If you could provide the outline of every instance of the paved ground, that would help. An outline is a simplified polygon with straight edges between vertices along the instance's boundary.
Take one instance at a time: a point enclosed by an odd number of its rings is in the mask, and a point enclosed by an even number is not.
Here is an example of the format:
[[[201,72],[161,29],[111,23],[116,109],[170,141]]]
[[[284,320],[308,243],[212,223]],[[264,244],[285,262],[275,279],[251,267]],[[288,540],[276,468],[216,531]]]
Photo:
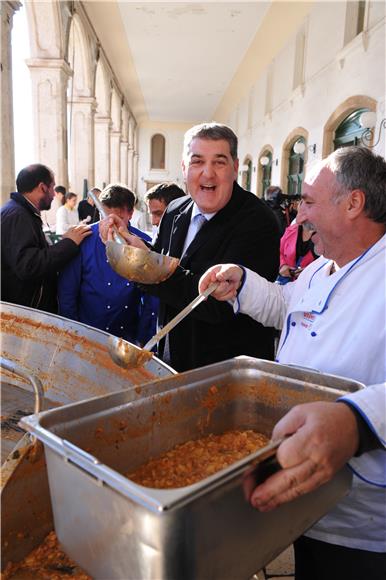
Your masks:
[[[293,580],[294,568],[293,548],[290,546],[272,562],[268,565],[261,571],[253,576],[251,580]]]

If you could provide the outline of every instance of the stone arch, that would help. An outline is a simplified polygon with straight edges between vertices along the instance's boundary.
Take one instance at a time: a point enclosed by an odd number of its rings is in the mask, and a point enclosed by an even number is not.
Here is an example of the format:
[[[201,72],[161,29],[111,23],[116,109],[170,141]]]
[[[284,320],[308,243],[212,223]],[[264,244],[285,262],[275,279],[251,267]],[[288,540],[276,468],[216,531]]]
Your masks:
[[[90,40],[84,29],[82,21],[78,14],[75,13],[72,19],[69,32],[67,58],[73,72],[72,78],[69,84],[69,97],[74,96],[84,96],[89,97],[93,95],[93,69],[91,53],[91,45]]]
[[[110,117],[111,99],[111,92],[112,88],[106,65],[102,57],[101,56],[98,60],[96,68],[95,88],[96,104],[96,115],[104,117]]]
[[[284,142],[282,148],[281,165],[281,169],[280,186],[284,193],[287,191],[288,166],[290,153],[293,146],[296,141],[302,136],[305,141],[306,145],[307,145],[309,133],[305,128],[301,127],[297,127],[291,131]],[[307,157],[308,151],[306,148],[304,155],[304,159],[305,165],[307,162]]]
[[[95,109],[94,86],[94,67],[92,52],[91,40],[86,32],[82,19],[79,14],[74,13],[70,25],[68,43],[67,58],[72,70],[72,75],[69,80],[67,93],[68,111],[68,150],[70,186],[80,197],[85,195],[87,191],[94,183],[94,117]]]
[[[256,195],[262,199],[264,193],[263,188],[263,180],[264,168],[262,164],[260,163],[260,159],[270,153],[273,159],[273,148],[270,144],[266,144],[260,149],[260,153],[257,157],[256,167],[257,165],[257,172]]]
[[[362,108],[368,108],[370,111],[375,112],[377,107],[377,101],[370,97],[363,95],[356,95],[349,98],[342,102],[329,117],[324,127],[322,154],[323,158],[328,156],[333,150],[333,139],[335,130],[346,117],[356,110]]]
[[[122,99],[116,87],[113,84],[111,94],[111,111],[112,129],[115,131],[121,131],[121,113]]]
[[[121,157],[120,150],[121,130],[122,116],[121,112],[122,106],[122,98],[116,86],[113,83],[111,97],[111,118],[110,141],[110,178],[112,182],[119,182],[121,177],[120,162]]]
[[[63,59],[65,56],[66,39],[64,31],[63,20],[60,3],[56,2],[24,2],[26,12],[29,34],[29,38],[32,58],[54,58]]]

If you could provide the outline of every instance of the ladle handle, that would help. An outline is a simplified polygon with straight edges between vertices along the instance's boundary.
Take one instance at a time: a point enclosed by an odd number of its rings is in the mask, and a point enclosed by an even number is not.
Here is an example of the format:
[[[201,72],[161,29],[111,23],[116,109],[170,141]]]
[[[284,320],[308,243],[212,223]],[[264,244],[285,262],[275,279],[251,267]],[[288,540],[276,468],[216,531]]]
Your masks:
[[[94,202],[94,203],[100,214],[102,218],[104,218],[108,217],[108,215],[105,210],[102,203],[100,202],[98,198],[93,191],[89,191],[88,194]],[[114,231],[114,237],[116,242],[123,245],[127,245],[127,243],[123,237],[119,234],[117,229],[114,225],[113,229]]]
[[[194,309],[210,295],[218,287],[218,283],[216,282],[210,285],[205,291],[201,293],[180,312],[173,318],[155,335],[145,344],[143,348],[147,350],[150,350],[184,318]]]

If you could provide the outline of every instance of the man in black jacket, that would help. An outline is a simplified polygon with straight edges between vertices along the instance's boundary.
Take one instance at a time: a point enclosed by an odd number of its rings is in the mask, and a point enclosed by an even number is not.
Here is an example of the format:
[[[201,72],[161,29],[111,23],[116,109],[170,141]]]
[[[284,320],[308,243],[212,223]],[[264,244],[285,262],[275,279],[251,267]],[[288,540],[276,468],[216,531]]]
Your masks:
[[[49,245],[43,232],[40,211],[49,209],[54,196],[55,179],[52,171],[44,165],[37,164],[21,169],[16,180],[17,192],[11,193],[11,198],[1,210],[1,299],[6,301],[55,313],[57,309],[57,273],[79,250],[79,246],[83,239],[91,233],[89,226],[82,225],[74,227],[64,235],[62,240],[54,245]]]
[[[164,325],[190,302],[197,294],[197,284],[201,276],[211,264],[230,262],[232,257],[236,263],[251,268],[272,282],[277,276],[279,261],[279,238],[278,227],[274,216],[266,204],[251,193],[242,189],[236,182],[238,172],[237,137],[229,127],[215,123],[208,123],[192,127],[185,136],[182,166],[189,194],[170,203],[161,220],[158,236],[153,247],[157,252],[180,258],[180,265],[169,279],[157,285],[142,285],[142,289],[160,298],[159,325]],[[230,304],[218,302],[210,298],[198,307],[174,329],[169,334],[164,345],[160,344],[160,356],[179,372],[231,358],[238,355],[247,355],[270,359],[273,357],[273,330],[265,327],[241,314],[235,315]],[[132,236],[127,236],[128,242],[141,248],[141,242]],[[102,224],[102,237],[107,235]]]

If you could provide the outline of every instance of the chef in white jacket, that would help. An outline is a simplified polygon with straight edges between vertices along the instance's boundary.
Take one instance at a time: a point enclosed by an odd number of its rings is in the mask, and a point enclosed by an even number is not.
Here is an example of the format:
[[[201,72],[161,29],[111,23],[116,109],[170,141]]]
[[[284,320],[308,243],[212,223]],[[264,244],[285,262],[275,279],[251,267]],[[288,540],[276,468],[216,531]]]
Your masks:
[[[279,446],[277,457],[283,469],[254,490],[250,501],[258,510],[267,511],[310,491],[328,480],[347,462],[354,473],[352,490],[338,505],[295,542],[295,580],[386,580],[386,365],[386,161],[365,147],[348,147],[337,150],[317,166],[305,180],[297,221],[314,229],[313,242],[320,257],[306,268],[295,282],[282,286],[267,281],[254,272],[233,264],[214,266],[200,279],[200,293],[213,281],[222,282],[212,297],[231,301],[236,312],[246,314],[266,325],[282,329],[277,355],[277,362],[295,364],[358,380],[366,385],[365,389],[345,396],[337,403],[310,403],[295,407],[275,426],[273,439],[292,435]]]

